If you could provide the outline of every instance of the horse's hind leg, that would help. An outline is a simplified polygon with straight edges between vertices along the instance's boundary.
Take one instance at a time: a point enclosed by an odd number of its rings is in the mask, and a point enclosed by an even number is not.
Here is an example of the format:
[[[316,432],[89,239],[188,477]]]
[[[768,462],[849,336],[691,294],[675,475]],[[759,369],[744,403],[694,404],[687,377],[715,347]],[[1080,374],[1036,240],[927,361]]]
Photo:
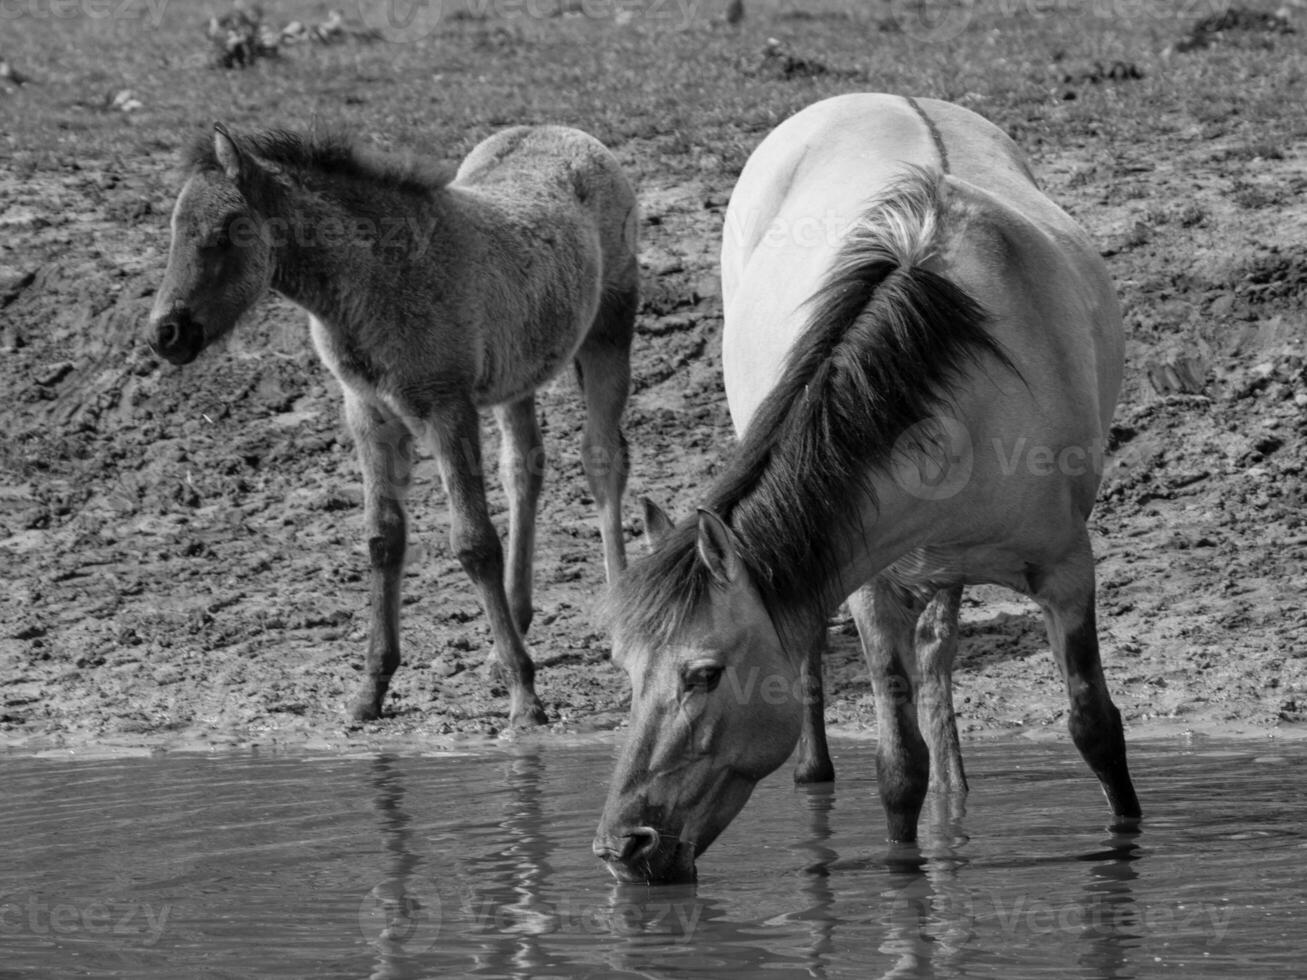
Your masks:
[[[824,628],[806,656],[802,668],[802,680],[804,700],[804,712],[798,750],[798,759],[794,772],[794,781],[799,784],[808,784],[834,781],[834,768],[830,758],[825,729],[822,663],[827,647]]]
[[[916,665],[912,647],[912,632],[915,616],[913,611],[888,582],[878,577],[847,598],[858,629],[873,688],[878,726],[877,769],[879,790],[886,813],[889,839],[908,843],[916,840],[918,819],[928,786],[930,758],[928,750],[919,730],[914,698]]]
[[[916,627],[916,652],[920,678],[917,702],[922,727],[930,752],[930,786],[946,793],[966,792],[967,786],[955,718],[951,682],[952,668],[958,642],[958,622],[963,586],[957,585],[938,591],[918,619]]]
[[[488,513],[483,482],[479,421],[475,407],[466,399],[444,403],[431,415],[431,448],[437,459],[451,508],[451,547],[478,590],[492,633],[496,654],[505,671],[510,697],[510,722],[516,725],[528,725],[546,722],[546,716],[534,690],[534,667],[518,630],[505,590],[503,548]]]
[[[378,718],[392,676],[400,662],[399,635],[400,592],[406,541],[406,518],[403,505],[412,459],[412,436],[402,420],[362,401],[347,390],[345,396],[345,418],[355,443],[363,480],[365,517],[371,568],[370,631],[363,684],[349,706],[350,715],[358,721]]]
[[[1070,559],[1050,570],[1039,570],[1031,575],[1030,592],[1043,611],[1055,660],[1066,682],[1070,705],[1069,728],[1074,744],[1098,778],[1119,826],[1132,826],[1142,813],[1127,767],[1125,743],[1120,715],[1108,692],[1101,665],[1095,618],[1093,556],[1086,536]]]
[[[500,474],[509,502],[509,525],[506,588],[510,608],[518,630],[525,636],[532,618],[532,581],[537,505],[544,477],[545,459],[534,399],[532,395],[513,403],[497,407],[494,412],[502,435]]]
[[[633,287],[605,294],[592,328],[575,359],[578,379],[586,404],[586,420],[582,440],[582,458],[589,486],[596,503],[603,546],[607,580],[611,584],[626,566],[621,504],[629,467],[628,446],[621,429],[621,417],[629,394],[630,378],[629,355],[638,300],[637,288]]]

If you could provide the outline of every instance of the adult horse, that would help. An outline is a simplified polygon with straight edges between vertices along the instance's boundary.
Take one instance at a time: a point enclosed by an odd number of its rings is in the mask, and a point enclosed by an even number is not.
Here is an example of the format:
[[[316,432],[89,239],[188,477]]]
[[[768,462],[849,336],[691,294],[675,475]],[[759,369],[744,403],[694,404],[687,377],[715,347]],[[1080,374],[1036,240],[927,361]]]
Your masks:
[[[707,491],[696,518],[665,532],[654,554],[632,565],[609,599],[615,661],[627,669],[633,688],[630,732],[614,776],[593,849],[622,880],[671,881],[693,877],[696,860],[744,805],[754,785],[788,758],[805,726],[810,737],[800,768],[822,769],[819,673],[809,654],[820,649],[828,614],[847,596],[864,645],[876,700],[878,778],[891,840],[913,841],[928,786],[965,792],[949,686],[961,588],[968,583],[997,582],[1032,597],[1043,610],[1055,659],[1066,680],[1073,741],[1097,776],[1119,824],[1134,822],[1141,812],[1127,769],[1122,726],[1101,670],[1094,614],[1094,566],[1087,529],[1122,367],[1120,312],[1103,263],[1082,230],[1040,191],[1014,144],[992,124],[955,104],[879,94],[855,94],[822,101],[785,121],[759,146],[744,168],[728,210],[722,258],[726,316],[724,358],[727,392],[742,438],[731,464]]]
[[[629,355],[638,293],[634,194],[613,156],[591,136],[563,127],[520,127],[497,133],[475,147],[453,175],[362,152],[340,137],[307,137],[279,131],[239,138],[220,126],[189,153],[189,174],[174,209],[169,265],[150,317],[151,344],[159,355],[180,366],[222,335],[271,287],[307,310],[315,349],[343,388],[345,416],[361,463],[371,574],[371,629],[363,684],[350,709],[356,719],[376,718],[400,657],[398,607],[407,533],[404,504],[413,436],[435,455],[450,503],[452,549],[477,588],[508,680],[511,722],[531,725],[546,717],[534,689],[534,669],[522,638],[532,617],[531,580],[535,517],[544,461],[533,392],[572,360],[587,404],[582,459],[598,511],[607,574],[612,580],[625,566],[620,507],[628,466],[620,419],[629,390]],[[507,578],[500,539],[489,518],[483,485],[478,408],[492,406],[503,437],[500,465],[510,509]]]

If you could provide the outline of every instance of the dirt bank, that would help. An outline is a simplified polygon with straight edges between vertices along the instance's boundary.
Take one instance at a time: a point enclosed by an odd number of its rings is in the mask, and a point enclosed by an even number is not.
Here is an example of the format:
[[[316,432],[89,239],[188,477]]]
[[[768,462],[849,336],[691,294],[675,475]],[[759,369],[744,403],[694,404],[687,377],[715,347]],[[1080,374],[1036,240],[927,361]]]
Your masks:
[[[489,637],[472,591],[447,547],[445,501],[427,462],[412,497],[413,548],[404,587],[404,659],[385,719],[356,728],[342,709],[357,679],[365,637],[366,568],[356,467],[339,419],[337,390],[308,349],[302,315],[277,300],[264,303],[227,346],[183,370],[157,365],[138,343],[144,316],[165,261],[171,194],[162,159],[104,153],[8,170],[0,178],[0,212],[8,239],[0,272],[4,460],[0,475],[0,543],[8,578],[0,603],[0,744],[23,750],[60,746],[439,738],[496,734],[506,721],[503,693],[484,670]],[[1018,134],[1046,185],[1101,241],[1127,309],[1128,375],[1094,531],[1098,542],[1102,641],[1111,687],[1132,729],[1297,734],[1307,711],[1307,525],[1303,471],[1307,434],[1307,139],[1292,136],[1267,150],[1234,124],[1215,129],[1178,120],[1149,141],[1105,146],[1092,132],[1046,140],[1033,122]],[[645,285],[627,426],[634,449],[627,531],[639,533],[635,496],[648,493],[683,514],[719,467],[732,435],[721,389],[716,249],[734,172],[720,160],[636,136],[616,143],[642,188]],[[603,582],[597,534],[578,459],[580,408],[570,376],[550,385],[539,400],[551,467],[541,506],[533,648],[542,698],[561,733],[610,728],[623,722],[628,689],[589,613]],[[1064,730],[1065,704],[1034,607],[997,589],[971,592],[956,693],[962,728],[969,733]],[[836,620],[827,672],[831,724],[865,733],[874,719],[850,624]],[[976,94],[973,107],[1003,114]]]

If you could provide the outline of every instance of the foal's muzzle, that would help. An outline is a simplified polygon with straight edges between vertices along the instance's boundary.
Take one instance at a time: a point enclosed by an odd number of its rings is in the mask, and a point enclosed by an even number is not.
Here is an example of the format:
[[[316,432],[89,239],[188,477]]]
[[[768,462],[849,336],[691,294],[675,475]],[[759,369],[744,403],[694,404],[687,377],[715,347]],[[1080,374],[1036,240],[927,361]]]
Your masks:
[[[186,310],[169,314],[155,324],[154,335],[149,341],[151,349],[159,356],[176,365],[186,365],[196,358],[204,346],[204,332],[202,327]]]

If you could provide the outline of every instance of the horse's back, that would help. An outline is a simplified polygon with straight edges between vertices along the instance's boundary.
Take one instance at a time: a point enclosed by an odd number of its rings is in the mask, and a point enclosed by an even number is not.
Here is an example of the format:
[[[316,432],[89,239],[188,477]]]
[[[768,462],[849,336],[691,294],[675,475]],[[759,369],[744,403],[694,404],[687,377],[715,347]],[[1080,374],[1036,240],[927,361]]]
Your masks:
[[[875,196],[911,166],[946,172],[953,163],[963,163],[966,175],[978,179],[991,174],[1005,186],[1024,184],[1039,195],[1018,150],[1001,130],[969,110],[939,102],[878,93],[854,93],[817,102],[781,123],[750,156],[735,187],[727,216],[722,249],[722,278],[725,307],[724,364],[726,386],[737,428],[740,432],[778,376],[806,321],[804,304],[819,288],[852,227]]]
[[[817,102],[781,123],[749,157],[732,195],[731,216],[723,242],[723,275],[727,298],[760,245],[774,250],[796,245],[813,254],[811,262],[824,270],[823,258],[839,249],[841,235],[868,199],[910,165],[952,173],[972,182],[1038,192],[1018,149],[1002,131],[972,111],[946,102],[875,93],[853,93]],[[811,234],[814,219],[821,223],[820,241]]]
[[[549,223],[560,229],[570,221],[588,225],[596,231],[606,284],[623,283],[634,275],[635,228],[638,222],[638,207],[633,188],[612,152],[600,140],[576,128],[552,125],[514,127],[494,133],[472,149],[460,165],[451,186],[493,203],[496,209],[527,224]]]
[[[1021,386],[1008,391],[1007,397],[1045,443],[1101,441],[1105,436],[1119,391],[1123,359],[1121,311],[1104,262],[1078,225],[1048,200],[1035,215],[984,187],[951,177],[944,180],[947,193],[937,268],[979,302],[990,317],[990,331],[1015,363]]]
[[[1119,312],[1102,263],[1081,228],[1038,188],[1017,146],[999,128],[970,110],[943,101],[879,94],[849,94],[818,102],[782,123],[756,150],[743,170],[728,211],[722,258],[725,319],[723,354],[726,387],[737,429],[741,431],[776,380],[807,322],[806,304],[828,275],[850,229],[875,196],[913,167],[946,175],[942,196],[959,204],[944,210],[956,227],[943,229],[959,269],[939,269],[983,302],[1000,302],[998,309],[1020,305],[1003,288],[1047,298],[1022,263],[1039,268],[1046,282],[1071,284],[1084,314],[1051,329],[1028,311],[1021,323],[1010,323],[1000,340],[1022,349],[1043,349],[1046,359],[1073,359],[1091,344],[1086,361],[1108,376],[1093,391],[1109,415],[1120,377],[1112,378],[1111,362],[1119,359]],[[968,264],[989,274],[967,273]]]
[[[780,377],[812,314],[808,302],[827,281],[857,219],[877,220],[868,205],[909,174],[938,185],[934,238],[923,266],[957,284],[987,311],[986,329],[1008,355],[1016,372],[987,357],[952,386],[948,413],[964,421],[975,453],[973,478],[952,502],[958,528],[938,527],[942,536],[1002,539],[1026,518],[1033,527],[1074,529],[1076,514],[1087,515],[1097,489],[1103,444],[1121,380],[1120,312],[1104,264],[1082,229],[1037,187],[1017,147],[998,128],[963,108],[929,100],[867,94],[826,100],[783,123],[749,160],[731,203],[723,252],[724,315],[723,368],[732,416],[741,433]],[[1045,473],[1045,455],[1053,454],[1055,472]]]
[[[543,125],[539,126],[518,126],[497,132],[475,146],[460,164],[453,183],[464,189],[491,193],[524,195],[534,193],[570,192],[583,202],[596,197],[633,198],[633,191],[611,151],[598,139],[580,130],[563,126]]]

